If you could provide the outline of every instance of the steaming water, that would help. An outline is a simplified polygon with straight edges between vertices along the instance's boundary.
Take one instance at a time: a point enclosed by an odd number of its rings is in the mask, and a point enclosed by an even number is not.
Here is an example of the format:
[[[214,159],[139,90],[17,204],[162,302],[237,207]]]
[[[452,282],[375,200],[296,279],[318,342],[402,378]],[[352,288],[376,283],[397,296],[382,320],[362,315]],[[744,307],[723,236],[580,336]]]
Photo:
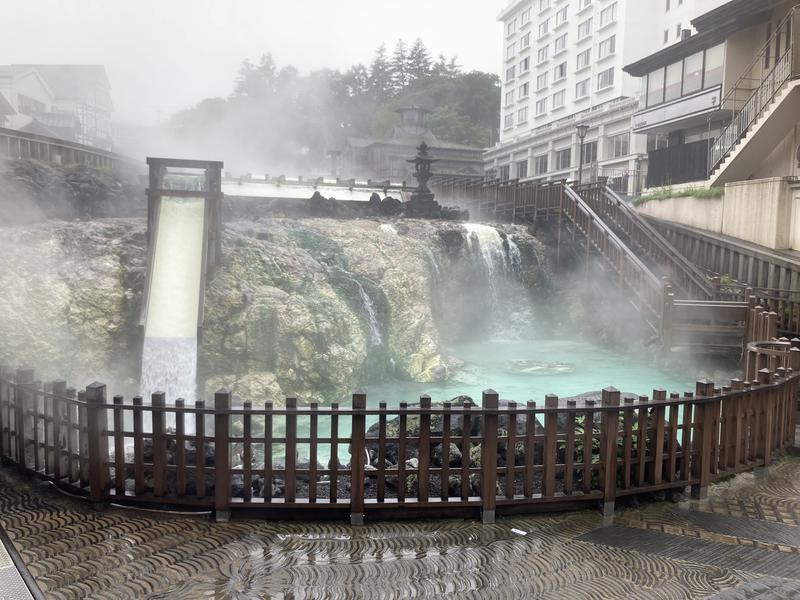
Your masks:
[[[196,391],[197,353],[197,329],[201,280],[205,205],[203,199],[164,197],[160,207],[149,290],[143,349],[141,391],[147,396],[156,391],[163,391],[171,403],[177,398],[183,398],[188,402],[194,402]]]
[[[380,230],[386,233],[397,235],[398,233],[396,229],[393,225],[389,224],[380,224],[379,227]]]

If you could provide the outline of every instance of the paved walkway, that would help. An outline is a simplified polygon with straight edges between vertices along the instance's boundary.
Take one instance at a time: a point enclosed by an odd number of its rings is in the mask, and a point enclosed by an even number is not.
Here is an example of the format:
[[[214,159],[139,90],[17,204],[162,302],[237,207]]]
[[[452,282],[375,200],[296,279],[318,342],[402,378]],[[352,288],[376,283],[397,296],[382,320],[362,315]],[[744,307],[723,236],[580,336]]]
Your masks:
[[[686,599],[709,598],[721,600],[800,598],[800,458],[785,458],[760,476],[745,474],[713,487],[707,501],[695,503],[643,503],[641,507],[618,510],[614,526],[604,528],[597,512],[499,519],[495,526],[460,520],[373,523],[358,529],[340,523],[304,524],[246,519],[218,525],[200,517],[166,517],[158,514],[116,509],[96,513],[39,482],[19,481],[13,471],[0,468],[0,524],[9,535],[46,598],[63,599],[92,598],[225,599],[278,598],[403,598]]]
[[[0,600],[25,600],[32,599],[32,596],[9,554],[2,540],[0,540]]]

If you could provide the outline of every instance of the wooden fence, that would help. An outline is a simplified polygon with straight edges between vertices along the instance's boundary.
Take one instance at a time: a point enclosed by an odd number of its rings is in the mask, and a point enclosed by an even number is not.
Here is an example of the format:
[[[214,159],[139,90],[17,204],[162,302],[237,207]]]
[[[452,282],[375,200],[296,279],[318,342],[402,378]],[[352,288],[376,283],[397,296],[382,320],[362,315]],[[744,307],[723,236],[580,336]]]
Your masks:
[[[652,396],[624,397],[614,388],[606,388],[599,399],[562,400],[549,394],[542,403],[500,403],[496,391],[484,391],[481,405],[447,403],[434,406],[426,395],[415,405],[368,407],[366,394],[353,394],[351,406],[301,405],[292,397],[282,406],[233,405],[230,392],[219,390],[212,404],[176,402],[168,404],[161,392],[146,402],[141,397],[107,399],[105,386],[97,382],[76,393],[59,380],[42,386],[31,370],[0,369],[0,450],[4,459],[100,506],[107,502],[210,509],[223,521],[233,510],[258,512],[282,518],[347,518],[357,525],[365,518],[482,514],[484,522],[493,522],[496,513],[514,513],[600,505],[606,515],[612,514],[616,497],[692,486],[694,496],[703,497],[710,481],[770,463],[773,456],[794,444],[796,405],[800,382],[795,352],[790,367],[762,368],[754,381],[734,380],[719,389],[710,381],[698,381],[695,391],[680,395],[654,389]]]

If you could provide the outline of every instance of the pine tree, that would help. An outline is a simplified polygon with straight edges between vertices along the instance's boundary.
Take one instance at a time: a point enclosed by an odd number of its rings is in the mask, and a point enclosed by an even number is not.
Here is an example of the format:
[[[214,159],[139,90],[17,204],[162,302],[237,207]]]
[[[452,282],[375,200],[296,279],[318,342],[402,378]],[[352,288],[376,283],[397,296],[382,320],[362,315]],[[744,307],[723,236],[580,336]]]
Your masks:
[[[408,50],[406,44],[402,39],[398,39],[394,52],[391,64],[391,71],[393,87],[395,94],[400,92],[409,84],[408,57]]]
[[[417,38],[408,53],[407,64],[409,83],[425,79],[431,74],[432,62],[430,55],[424,43],[421,38]]]
[[[391,66],[388,59],[385,43],[381,45],[376,51],[374,59],[369,70],[369,86],[372,96],[376,102],[383,103],[392,95],[392,79]]]

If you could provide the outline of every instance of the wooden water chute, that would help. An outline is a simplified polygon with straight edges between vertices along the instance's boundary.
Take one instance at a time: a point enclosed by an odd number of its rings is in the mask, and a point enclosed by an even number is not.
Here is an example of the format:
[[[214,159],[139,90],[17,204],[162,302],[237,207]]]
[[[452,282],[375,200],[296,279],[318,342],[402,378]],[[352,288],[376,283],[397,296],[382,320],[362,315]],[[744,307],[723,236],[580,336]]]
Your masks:
[[[147,162],[149,169],[149,184],[146,191],[148,200],[147,223],[147,269],[139,323],[144,339],[144,330],[147,320],[148,306],[152,290],[154,260],[159,231],[159,215],[161,211],[162,200],[166,197],[204,199],[204,206],[201,272],[198,299],[197,337],[201,339],[204,314],[204,298],[206,282],[213,273],[220,260],[221,252],[221,214],[223,195],[221,186],[223,162],[215,161],[148,157]]]

